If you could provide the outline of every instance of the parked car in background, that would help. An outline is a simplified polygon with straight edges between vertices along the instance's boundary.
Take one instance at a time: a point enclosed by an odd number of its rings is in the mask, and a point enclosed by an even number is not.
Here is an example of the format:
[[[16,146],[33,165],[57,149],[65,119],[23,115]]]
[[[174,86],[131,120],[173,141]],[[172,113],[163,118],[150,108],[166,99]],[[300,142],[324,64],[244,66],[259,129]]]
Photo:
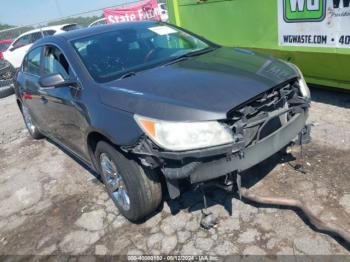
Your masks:
[[[57,34],[76,29],[80,27],[76,24],[62,24],[64,25],[50,26],[32,30],[24,33],[15,39],[13,42],[3,54],[3,58],[11,63],[14,68],[19,68],[22,62],[25,55],[30,48],[34,42],[46,36]]]
[[[6,51],[13,42],[13,39],[3,39],[5,40],[0,40],[0,60],[3,59],[3,55],[2,52]]]
[[[26,56],[18,74],[15,88],[18,105],[30,134],[36,140],[46,135],[99,173],[110,196],[123,215],[132,221],[136,221],[148,215],[156,209],[162,200],[161,180],[165,181],[171,199],[180,196],[179,180],[186,180],[195,186],[210,181],[228,181],[232,175],[244,171],[266,159],[294,142],[306,143],[309,132],[306,124],[310,103],[310,92],[299,69],[294,65],[272,57],[261,55],[249,50],[221,47],[180,28],[159,22],[143,22],[121,23],[80,30],[44,38],[33,45]]]

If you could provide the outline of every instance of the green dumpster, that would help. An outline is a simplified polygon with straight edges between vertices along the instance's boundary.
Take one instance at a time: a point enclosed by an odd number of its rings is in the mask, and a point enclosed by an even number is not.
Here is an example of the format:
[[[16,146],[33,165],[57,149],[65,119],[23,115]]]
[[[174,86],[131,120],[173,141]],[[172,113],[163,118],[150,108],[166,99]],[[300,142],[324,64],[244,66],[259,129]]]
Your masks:
[[[203,36],[221,45],[252,49],[261,52],[270,54],[291,62],[297,64],[303,72],[308,83],[346,89],[350,89],[350,0],[167,0],[170,22]]]

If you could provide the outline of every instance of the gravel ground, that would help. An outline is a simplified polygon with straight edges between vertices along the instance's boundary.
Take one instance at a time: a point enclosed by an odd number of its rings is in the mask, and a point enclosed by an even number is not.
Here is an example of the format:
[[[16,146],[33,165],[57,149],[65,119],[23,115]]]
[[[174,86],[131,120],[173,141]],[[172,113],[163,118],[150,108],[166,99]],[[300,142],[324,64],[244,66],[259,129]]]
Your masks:
[[[132,224],[122,217],[109,199],[102,184],[83,166],[47,140],[35,141],[29,138],[13,96],[0,100],[0,255],[31,254],[157,254],[192,255],[267,254],[271,255],[282,254],[294,255],[305,254],[350,254],[350,248],[340,240],[316,231],[307,223],[302,214],[289,209],[267,206],[262,206],[238,200],[236,196],[217,190],[210,191],[210,210],[219,217],[219,225],[208,231],[199,228],[201,201],[200,194],[188,191],[177,201],[165,201],[158,211],[144,223]],[[304,147],[306,175],[296,171],[291,167],[299,162],[299,151],[289,156],[275,156],[244,174],[243,182],[244,186],[254,186],[255,191],[265,195],[291,196],[303,200],[325,220],[335,222],[350,230],[350,94],[313,89],[313,99],[310,121],[315,124],[312,135],[314,142]]]

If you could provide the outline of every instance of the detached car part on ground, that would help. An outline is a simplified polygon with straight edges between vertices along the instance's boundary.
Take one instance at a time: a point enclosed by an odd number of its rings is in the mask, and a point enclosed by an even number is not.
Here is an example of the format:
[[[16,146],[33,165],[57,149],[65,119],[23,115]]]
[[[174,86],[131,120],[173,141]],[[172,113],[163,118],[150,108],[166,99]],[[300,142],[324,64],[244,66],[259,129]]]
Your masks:
[[[47,136],[90,166],[100,174],[110,196],[123,215],[132,221],[140,220],[154,211],[162,200],[161,179],[165,180],[170,197],[175,198],[180,195],[179,180],[187,180],[196,186],[234,176],[238,178],[241,172],[259,163],[292,143],[305,143],[309,141],[310,128],[306,124],[310,102],[310,93],[301,73],[296,66],[271,57],[257,54],[248,50],[220,47],[186,31],[163,23],[151,22],[134,22],[78,30],[40,40],[29,51],[18,74],[16,86],[17,101],[30,134],[36,139]],[[248,195],[244,189],[241,193]]]
[[[3,98],[13,94],[14,92],[13,83],[13,79],[15,75],[15,70],[10,63],[4,60],[0,60],[0,98]]]

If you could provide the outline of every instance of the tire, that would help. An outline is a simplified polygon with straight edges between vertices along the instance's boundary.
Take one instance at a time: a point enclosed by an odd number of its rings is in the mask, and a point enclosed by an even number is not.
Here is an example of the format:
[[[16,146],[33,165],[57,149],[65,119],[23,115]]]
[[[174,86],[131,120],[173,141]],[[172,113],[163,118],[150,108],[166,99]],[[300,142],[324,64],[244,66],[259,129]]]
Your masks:
[[[155,211],[162,199],[162,194],[161,185],[158,174],[153,170],[144,168],[132,159],[128,159],[111,145],[101,140],[96,146],[95,155],[98,165],[99,172],[106,187],[107,192],[121,213],[128,219],[135,223]],[[106,159],[109,159],[112,165],[116,170],[116,172],[110,172],[116,175],[109,175],[106,171]],[[126,190],[127,198],[125,196],[124,192]],[[115,187],[113,190],[112,183]],[[117,183],[119,187],[115,186]]]
[[[29,111],[27,107],[23,105],[21,105],[21,110],[25,125],[31,137],[36,140],[42,139],[44,136],[42,135],[37,127],[33,121]]]
[[[4,98],[13,94],[14,94],[14,89],[12,85],[13,84],[6,86],[1,86],[0,89],[0,98]]]

